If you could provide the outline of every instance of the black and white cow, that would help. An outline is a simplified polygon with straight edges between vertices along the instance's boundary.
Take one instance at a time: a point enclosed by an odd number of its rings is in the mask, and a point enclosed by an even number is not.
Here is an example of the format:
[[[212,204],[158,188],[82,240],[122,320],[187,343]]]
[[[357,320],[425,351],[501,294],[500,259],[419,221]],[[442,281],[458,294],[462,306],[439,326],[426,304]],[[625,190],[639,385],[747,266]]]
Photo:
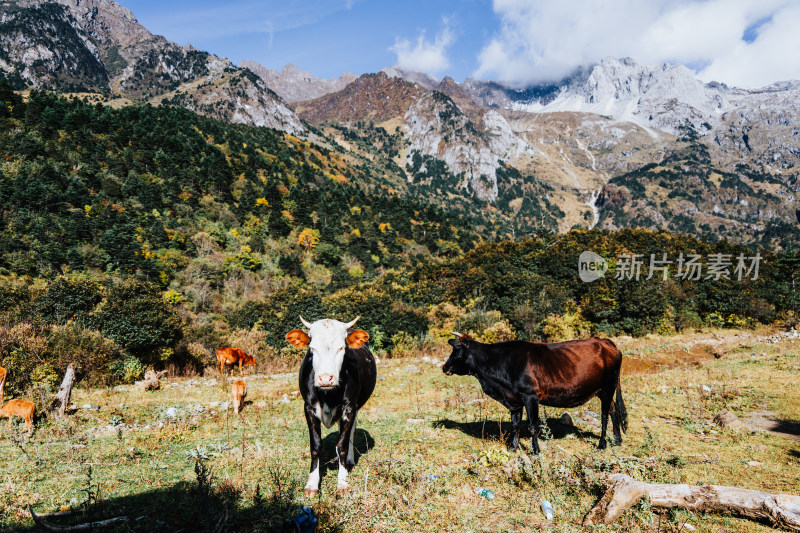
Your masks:
[[[299,388],[305,403],[304,409],[309,431],[311,458],[310,474],[304,490],[304,497],[314,497],[318,493],[320,481],[321,422],[329,429],[335,422],[339,422],[339,435],[336,448],[339,464],[337,492],[345,492],[348,488],[348,474],[355,465],[353,443],[355,433],[357,412],[368,400],[375,387],[377,375],[375,359],[366,345],[370,335],[363,330],[351,329],[358,318],[349,323],[344,323],[330,319],[322,319],[311,324],[300,318],[308,333],[296,328],[287,333],[286,338],[289,343],[299,348],[309,347],[299,369]]]

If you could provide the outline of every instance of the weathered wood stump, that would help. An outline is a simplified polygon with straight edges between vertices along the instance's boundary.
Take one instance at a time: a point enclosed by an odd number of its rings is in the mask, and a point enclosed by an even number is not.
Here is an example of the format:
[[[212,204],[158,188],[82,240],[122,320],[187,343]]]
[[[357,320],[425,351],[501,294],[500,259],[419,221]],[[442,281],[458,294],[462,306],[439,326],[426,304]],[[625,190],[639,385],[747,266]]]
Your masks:
[[[75,379],[75,369],[74,364],[70,363],[67,368],[65,374],[54,402],[54,406],[58,403],[58,410],[57,412],[59,417],[64,417],[67,409],[70,403],[71,394]]]
[[[160,387],[160,377],[168,372],[165,370],[157,372],[152,369],[145,372],[144,380],[138,381],[135,384],[144,388],[144,390],[158,390]]]

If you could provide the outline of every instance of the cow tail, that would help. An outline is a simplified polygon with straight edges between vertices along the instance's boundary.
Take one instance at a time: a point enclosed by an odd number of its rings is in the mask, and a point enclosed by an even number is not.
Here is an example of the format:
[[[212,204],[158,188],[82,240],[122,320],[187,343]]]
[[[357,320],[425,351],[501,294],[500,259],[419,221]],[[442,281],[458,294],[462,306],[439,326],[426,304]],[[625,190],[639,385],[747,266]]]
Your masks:
[[[617,388],[616,387],[615,408],[612,414],[616,422],[623,432],[627,432],[628,424],[628,417],[621,390],[621,380],[618,379]]]

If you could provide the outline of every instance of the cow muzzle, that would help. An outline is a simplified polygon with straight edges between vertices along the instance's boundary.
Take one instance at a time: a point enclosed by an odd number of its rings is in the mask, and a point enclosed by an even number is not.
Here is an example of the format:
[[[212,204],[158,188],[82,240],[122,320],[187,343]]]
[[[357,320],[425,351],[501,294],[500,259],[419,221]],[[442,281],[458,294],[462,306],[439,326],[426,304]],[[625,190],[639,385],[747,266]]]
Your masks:
[[[317,375],[317,387],[325,389],[334,388],[336,385],[336,380],[334,375],[329,373],[326,373]]]

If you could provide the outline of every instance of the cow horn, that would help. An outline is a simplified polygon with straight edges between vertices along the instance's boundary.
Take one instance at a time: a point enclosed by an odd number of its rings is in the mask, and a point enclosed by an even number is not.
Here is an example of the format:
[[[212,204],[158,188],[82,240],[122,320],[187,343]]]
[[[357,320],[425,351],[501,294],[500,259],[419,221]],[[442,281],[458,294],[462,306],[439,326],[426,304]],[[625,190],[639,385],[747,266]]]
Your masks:
[[[352,327],[360,318],[360,316],[357,316],[354,320],[349,323],[345,324],[345,328],[348,329]]]
[[[463,338],[463,334],[462,334],[458,332],[450,332],[457,337],[461,338],[462,336]]]
[[[301,315],[297,315],[299,316],[301,321],[306,328],[311,329],[312,325],[313,324],[308,323]]]

